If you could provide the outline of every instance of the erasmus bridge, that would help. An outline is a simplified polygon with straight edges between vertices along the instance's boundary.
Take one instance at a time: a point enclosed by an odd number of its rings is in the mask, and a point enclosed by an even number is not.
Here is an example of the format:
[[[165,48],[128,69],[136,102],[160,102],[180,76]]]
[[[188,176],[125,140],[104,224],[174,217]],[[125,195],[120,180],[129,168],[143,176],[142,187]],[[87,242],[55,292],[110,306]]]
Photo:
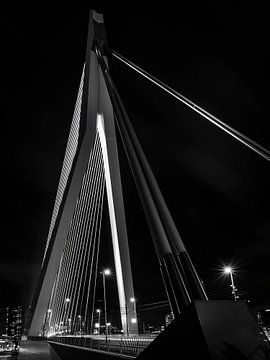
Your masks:
[[[86,55],[58,187],[38,283],[26,321],[22,347],[24,351],[35,343],[45,342],[50,353],[48,359],[87,359],[153,359],[167,356],[171,359],[187,354],[189,359],[197,358],[214,359],[268,359],[268,343],[259,330],[245,303],[241,301],[217,301],[209,300],[201,280],[186,249],[134,130],[127,112],[111,76],[107,57],[112,56],[193,110],[262,157],[269,161],[270,157],[269,151],[228,125],[108,47],[106,33],[102,15],[90,10]],[[141,335],[138,328],[138,321],[124,208],[117,143],[118,130],[144,212],[155,250],[152,256],[157,258],[163,283],[173,320],[157,337]],[[121,333],[112,334],[106,311],[106,278],[110,271],[99,267],[103,207],[107,203],[119,303],[114,311],[119,313]],[[97,305],[97,280],[101,276],[103,284],[103,305]],[[22,350],[18,359],[24,359]],[[101,326],[101,312],[104,326]]]

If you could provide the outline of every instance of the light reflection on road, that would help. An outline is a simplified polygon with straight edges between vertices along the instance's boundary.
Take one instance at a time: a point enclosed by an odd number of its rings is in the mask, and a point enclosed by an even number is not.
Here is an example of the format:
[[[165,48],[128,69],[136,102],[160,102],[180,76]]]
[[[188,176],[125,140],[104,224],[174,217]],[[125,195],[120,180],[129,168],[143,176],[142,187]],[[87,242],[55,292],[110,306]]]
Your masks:
[[[51,360],[49,346],[46,341],[27,341],[27,343],[25,342],[21,342],[20,344],[20,348],[19,355],[17,359],[20,360]]]

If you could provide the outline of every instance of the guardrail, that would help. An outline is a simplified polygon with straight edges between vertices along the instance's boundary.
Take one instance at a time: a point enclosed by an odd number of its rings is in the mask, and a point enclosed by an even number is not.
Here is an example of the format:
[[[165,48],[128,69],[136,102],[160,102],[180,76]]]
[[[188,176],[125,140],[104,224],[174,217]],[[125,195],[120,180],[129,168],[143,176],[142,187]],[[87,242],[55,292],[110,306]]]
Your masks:
[[[59,336],[48,338],[48,342],[54,342],[62,344],[91,349],[105,351],[127,355],[135,357],[145,349],[153,340],[153,338],[131,337],[119,337],[121,338],[108,337],[106,341],[106,339],[102,339],[86,336]]]

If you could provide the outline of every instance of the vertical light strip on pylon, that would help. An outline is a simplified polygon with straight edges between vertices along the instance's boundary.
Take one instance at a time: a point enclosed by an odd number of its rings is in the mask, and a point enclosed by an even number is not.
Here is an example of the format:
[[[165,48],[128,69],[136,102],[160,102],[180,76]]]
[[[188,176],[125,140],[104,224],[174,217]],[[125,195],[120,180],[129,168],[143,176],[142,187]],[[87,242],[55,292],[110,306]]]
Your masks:
[[[73,162],[77,149],[79,134],[80,116],[81,110],[82,94],[84,79],[84,67],[83,69],[79,89],[76,102],[68,140],[65,154],[61,173],[54,206],[53,212],[48,234],[47,241],[43,258],[42,265],[43,266],[44,261],[46,254],[50,241],[55,224],[64,193]]]
[[[102,114],[97,114],[97,130],[100,138],[102,150],[104,166],[106,183],[108,201],[108,205],[110,217],[111,230],[112,236],[112,240],[114,251],[114,256],[117,281],[119,300],[120,309],[125,309],[126,305],[126,300],[122,268],[119,245],[118,232],[116,223],[116,219],[114,203],[112,187],[111,182],[111,176],[109,163],[108,156],[107,144],[104,129],[104,119]],[[123,329],[126,327],[126,317],[121,315]]]

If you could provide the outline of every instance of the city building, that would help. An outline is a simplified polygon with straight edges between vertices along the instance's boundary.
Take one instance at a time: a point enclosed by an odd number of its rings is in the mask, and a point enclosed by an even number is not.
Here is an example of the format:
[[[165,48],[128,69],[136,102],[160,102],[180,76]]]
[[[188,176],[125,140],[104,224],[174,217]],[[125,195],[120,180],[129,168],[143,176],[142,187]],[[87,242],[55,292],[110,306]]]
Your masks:
[[[5,323],[5,335],[9,337],[15,338],[16,340],[20,340],[22,335],[23,329],[23,307],[21,306],[8,306],[7,308],[6,306]]]

